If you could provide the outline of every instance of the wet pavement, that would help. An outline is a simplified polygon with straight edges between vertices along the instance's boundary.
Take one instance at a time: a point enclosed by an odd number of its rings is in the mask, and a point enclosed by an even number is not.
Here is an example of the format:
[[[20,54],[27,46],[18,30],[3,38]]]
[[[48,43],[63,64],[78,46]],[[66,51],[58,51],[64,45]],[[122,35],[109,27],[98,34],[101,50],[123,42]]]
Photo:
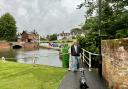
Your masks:
[[[92,71],[88,71],[87,67],[86,69],[85,67],[85,74],[86,82],[89,88],[86,89],[108,89],[103,80],[98,76],[97,69],[92,69]],[[79,83],[80,77],[80,71],[77,72],[73,72],[69,71],[65,76],[61,83],[61,84],[58,89],[80,89],[80,81]]]

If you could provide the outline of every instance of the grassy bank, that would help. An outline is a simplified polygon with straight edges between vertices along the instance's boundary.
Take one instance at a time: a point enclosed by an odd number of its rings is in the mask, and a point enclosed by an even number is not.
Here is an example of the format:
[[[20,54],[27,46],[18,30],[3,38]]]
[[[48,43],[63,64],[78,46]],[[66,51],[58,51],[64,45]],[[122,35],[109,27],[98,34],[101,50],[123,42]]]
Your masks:
[[[21,64],[13,62],[9,62],[3,63],[1,60],[0,62],[0,89],[57,89],[62,79],[63,78],[66,71],[65,69],[60,68],[48,67],[49,66],[36,65],[34,68],[33,65],[23,64]]]

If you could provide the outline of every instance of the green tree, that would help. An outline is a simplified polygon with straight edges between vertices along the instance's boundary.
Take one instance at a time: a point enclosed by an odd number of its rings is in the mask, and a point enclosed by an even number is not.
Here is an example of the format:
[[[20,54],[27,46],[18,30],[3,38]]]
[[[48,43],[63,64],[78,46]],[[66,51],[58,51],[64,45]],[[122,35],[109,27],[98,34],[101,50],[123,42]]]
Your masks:
[[[126,0],[102,0],[102,4],[100,5],[102,5],[101,16],[101,32],[102,36],[105,36],[109,39],[110,38],[118,38],[127,37],[128,31],[127,33],[128,27],[128,10],[124,8],[127,6],[128,6],[128,1]],[[98,16],[94,16],[92,19],[91,15],[92,17],[94,10],[95,12],[98,7],[98,2],[97,4],[94,2],[86,2],[91,4],[87,5],[89,6],[87,9],[85,17],[86,17],[86,21],[84,26],[82,26],[82,28],[88,30],[92,30],[89,32],[94,32],[98,31]],[[97,14],[99,13],[97,12],[96,12]]]
[[[57,34],[53,34],[49,36],[48,39],[51,41],[57,40]]]
[[[128,10],[124,8],[127,6],[128,6],[128,0],[102,0],[102,4],[100,5],[102,5],[101,16],[101,33],[102,39],[119,38],[121,38],[128,37]],[[94,11],[96,11],[98,7],[98,3],[96,6],[96,3],[93,3],[89,4],[89,7],[87,7],[87,10],[85,14],[86,14],[85,16],[86,20],[84,25],[82,27],[83,30],[88,30],[88,35],[87,33],[85,38],[83,37],[79,37],[78,39],[83,48],[84,48],[89,51],[96,53],[98,53],[98,28],[99,30],[98,25],[98,17],[97,15],[95,16],[92,15]],[[95,13],[98,14],[98,12]]]
[[[16,26],[16,22],[13,16],[9,13],[5,13],[2,17],[1,15],[0,22],[0,39],[3,40],[11,41],[15,39],[16,35],[16,31],[17,27]]]
[[[128,35],[125,34],[128,34],[127,29],[128,31],[128,19],[127,15],[128,17],[127,9],[126,11],[124,7],[127,5],[128,5],[128,4],[124,3],[126,1],[124,0],[118,0],[114,1],[116,0],[108,1],[107,0],[103,2],[102,9],[102,15],[101,19],[102,23],[101,24],[102,29],[101,31],[103,35],[104,33],[107,37],[108,38],[120,38],[127,37]]]
[[[128,37],[128,10],[125,9],[125,6],[128,6],[128,0],[102,0],[102,4],[100,5],[102,5],[101,16],[101,38],[104,39],[121,38]],[[98,29],[99,31],[98,20],[98,16],[93,16],[93,12],[98,8],[98,3],[96,6],[96,3],[91,3],[87,9],[85,17],[86,19],[85,23],[82,27],[83,30],[87,30],[89,32],[85,34],[85,37],[80,37],[78,36],[77,38],[79,42],[82,47],[83,48],[89,51],[94,53],[98,53],[99,51],[99,36],[98,36],[99,34]],[[93,60],[93,56],[92,58],[92,62],[93,66],[97,66],[98,60],[97,56],[96,58],[95,56]],[[98,14],[98,12],[95,13]],[[87,0],[89,1],[91,0]]]

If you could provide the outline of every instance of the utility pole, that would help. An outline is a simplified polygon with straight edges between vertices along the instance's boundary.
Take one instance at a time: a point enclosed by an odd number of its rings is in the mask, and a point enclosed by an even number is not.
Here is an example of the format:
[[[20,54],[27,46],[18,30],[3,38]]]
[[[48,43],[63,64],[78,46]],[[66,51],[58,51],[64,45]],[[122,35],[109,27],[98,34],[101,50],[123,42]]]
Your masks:
[[[98,0],[98,10],[99,8],[98,12],[99,16],[98,17],[98,25],[99,29],[98,33],[99,37],[98,35],[98,39],[99,47],[98,45],[99,51],[99,55],[98,68],[98,72],[100,77],[102,77],[102,60],[101,47],[101,11],[102,9],[101,4],[101,0]],[[81,9],[82,6],[85,6],[86,8],[86,5],[89,0],[84,0],[86,1],[82,4],[78,5],[78,8],[76,9]],[[92,2],[94,1],[92,0],[91,0]],[[87,16],[86,19],[87,21]]]
[[[98,0],[98,4],[99,8],[98,15],[99,13],[98,19],[99,31],[99,76],[102,77],[102,60],[101,47],[101,9],[102,11],[101,4],[101,0]]]

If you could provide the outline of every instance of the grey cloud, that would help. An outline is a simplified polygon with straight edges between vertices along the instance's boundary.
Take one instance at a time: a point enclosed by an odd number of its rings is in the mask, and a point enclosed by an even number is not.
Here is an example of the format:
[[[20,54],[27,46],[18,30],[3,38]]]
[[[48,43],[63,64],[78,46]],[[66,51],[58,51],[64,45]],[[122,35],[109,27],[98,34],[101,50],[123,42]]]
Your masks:
[[[82,2],[82,0],[47,0],[13,0],[6,0],[6,3],[5,0],[0,0],[0,4],[2,2],[4,2],[4,7],[6,8],[1,8],[4,14],[4,12],[9,12],[15,16],[17,23],[18,31],[27,30],[31,30],[36,29],[38,33],[42,34],[40,35],[44,34],[59,33],[63,31],[67,31],[69,32],[72,28],[77,26],[83,22],[84,20],[84,8],[79,10],[76,10],[75,8],[77,4]]]

